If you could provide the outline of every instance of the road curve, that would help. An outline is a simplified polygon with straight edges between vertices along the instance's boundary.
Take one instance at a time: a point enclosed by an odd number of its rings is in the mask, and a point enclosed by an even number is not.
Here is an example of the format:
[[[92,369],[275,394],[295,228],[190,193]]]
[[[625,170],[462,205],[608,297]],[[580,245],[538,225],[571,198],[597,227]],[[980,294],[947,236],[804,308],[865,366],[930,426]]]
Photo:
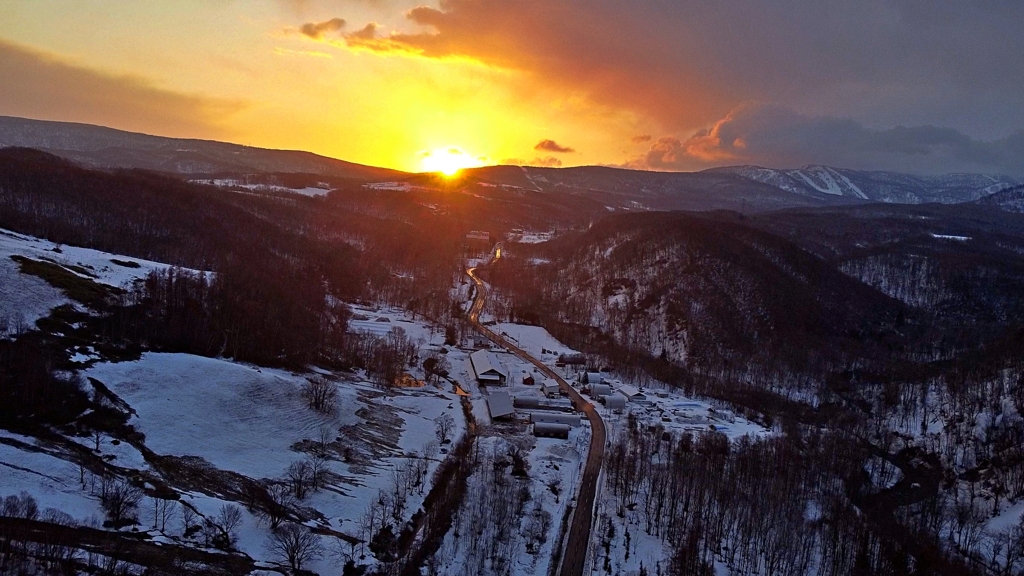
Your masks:
[[[553,370],[523,350],[502,338],[479,322],[479,316],[483,308],[487,293],[486,285],[475,275],[476,268],[468,268],[467,273],[475,284],[476,294],[469,313],[469,320],[475,329],[495,344],[508,350],[520,358],[535,365],[544,375],[557,381],[562,390],[569,395],[577,409],[583,412],[590,422],[592,431],[587,460],[581,477],[576,509],[573,514],[558,575],[563,576],[583,576],[593,519],[598,482],[606,440],[606,431],[603,421],[594,406],[584,398]]]

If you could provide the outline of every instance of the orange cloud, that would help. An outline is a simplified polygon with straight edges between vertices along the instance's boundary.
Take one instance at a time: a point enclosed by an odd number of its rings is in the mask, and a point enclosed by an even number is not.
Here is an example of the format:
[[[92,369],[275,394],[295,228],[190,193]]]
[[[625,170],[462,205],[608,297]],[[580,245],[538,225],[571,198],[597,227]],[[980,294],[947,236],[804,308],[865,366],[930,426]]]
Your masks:
[[[322,40],[327,34],[340,31],[346,24],[345,20],[338,18],[334,18],[329,20],[321,22],[306,23],[299,27],[299,32],[305,36],[315,40]]]
[[[534,149],[540,151],[544,151],[558,153],[571,153],[575,152],[575,148],[559,145],[554,140],[546,139],[535,145]]]

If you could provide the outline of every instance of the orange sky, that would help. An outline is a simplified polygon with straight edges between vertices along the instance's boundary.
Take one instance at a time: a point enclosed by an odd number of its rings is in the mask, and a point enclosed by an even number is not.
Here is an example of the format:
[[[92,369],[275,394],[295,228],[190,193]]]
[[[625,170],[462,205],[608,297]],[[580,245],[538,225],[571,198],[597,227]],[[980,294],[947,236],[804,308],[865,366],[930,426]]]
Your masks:
[[[352,22],[388,22],[417,31],[404,17],[405,7],[390,3],[184,1],[158,2],[31,0],[0,3],[0,60],[18,55],[23,76],[34,78],[20,94],[0,94],[0,114],[86,122],[165,135],[213,138],[264,147],[302,149],[357,162],[414,171],[431,168],[452,147],[461,152],[452,159],[470,164],[495,163],[507,160],[569,165],[620,162],[644,148],[630,143],[628,138],[651,123],[633,113],[589,102],[586,94],[563,89],[544,89],[524,72],[465,58],[431,59],[408,54],[384,54],[313,39],[298,32],[303,23],[327,21],[342,12]],[[579,151],[566,153],[533,150],[536,144],[547,139],[569,143]],[[37,68],[60,64],[52,84],[40,83]],[[63,93],[92,94],[90,101],[61,101]]]
[[[502,0],[353,0],[0,0],[0,115],[83,122],[163,135],[218,139],[263,147],[300,149],[357,162],[414,171],[463,165],[505,163],[556,166],[603,164],[662,170],[691,170],[729,163],[791,168],[812,162],[855,168],[925,172],[982,171],[1024,174],[1024,44],[1018,40],[1024,2],[999,2],[872,0],[845,3],[668,0]]]

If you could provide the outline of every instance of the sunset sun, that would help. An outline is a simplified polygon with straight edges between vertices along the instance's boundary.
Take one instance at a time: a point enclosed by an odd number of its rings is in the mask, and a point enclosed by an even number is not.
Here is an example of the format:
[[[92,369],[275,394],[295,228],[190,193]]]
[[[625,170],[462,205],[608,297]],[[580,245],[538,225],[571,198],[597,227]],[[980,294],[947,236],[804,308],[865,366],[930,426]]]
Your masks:
[[[483,166],[484,162],[481,158],[474,157],[457,147],[450,147],[446,148],[439,148],[432,151],[422,152],[421,165],[425,172],[440,172],[447,176],[454,176],[460,169]]]

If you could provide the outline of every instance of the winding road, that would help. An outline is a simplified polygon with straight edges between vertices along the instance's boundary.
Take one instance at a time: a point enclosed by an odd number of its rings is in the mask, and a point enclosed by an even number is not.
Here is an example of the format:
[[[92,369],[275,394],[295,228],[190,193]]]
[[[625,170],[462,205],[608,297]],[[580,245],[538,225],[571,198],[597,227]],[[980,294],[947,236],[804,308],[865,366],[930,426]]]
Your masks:
[[[476,294],[469,313],[469,320],[473,327],[492,342],[537,367],[544,375],[557,381],[561,389],[567,393],[576,408],[585,414],[591,425],[592,431],[587,459],[581,479],[576,508],[573,513],[558,575],[563,576],[581,576],[584,572],[592,525],[599,478],[606,441],[606,431],[603,421],[594,406],[574,389],[552,369],[520,348],[512,344],[479,322],[479,316],[483,308],[487,294],[486,285],[475,275],[476,267],[467,269],[467,273],[475,284]],[[500,247],[495,251],[495,259],[500,258]]]

